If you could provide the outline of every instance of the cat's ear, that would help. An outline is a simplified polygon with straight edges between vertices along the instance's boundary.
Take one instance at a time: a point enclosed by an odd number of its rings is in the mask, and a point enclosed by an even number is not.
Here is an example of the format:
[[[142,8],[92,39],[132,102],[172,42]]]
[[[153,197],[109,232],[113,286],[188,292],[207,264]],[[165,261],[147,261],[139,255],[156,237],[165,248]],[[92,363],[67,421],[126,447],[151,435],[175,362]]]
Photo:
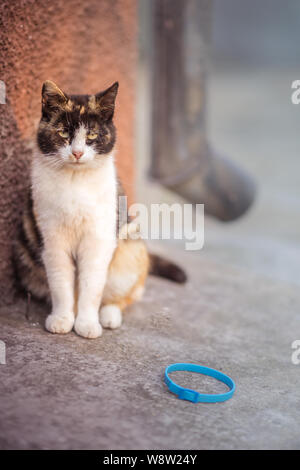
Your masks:
[[[48,80],[43,84],[42,91],[42,110],[43,114],[48,115],[52,112],[58,108],[64,108],[68,100],[68,98],[64,92],[53,82]]]
[[[115,82],[112,86],[105,90],[95,95],[96,104],[97,108],[100,113],[102,118],[106,120],[111,120],[114,114],[116,96],[118,91],[119,83]]]

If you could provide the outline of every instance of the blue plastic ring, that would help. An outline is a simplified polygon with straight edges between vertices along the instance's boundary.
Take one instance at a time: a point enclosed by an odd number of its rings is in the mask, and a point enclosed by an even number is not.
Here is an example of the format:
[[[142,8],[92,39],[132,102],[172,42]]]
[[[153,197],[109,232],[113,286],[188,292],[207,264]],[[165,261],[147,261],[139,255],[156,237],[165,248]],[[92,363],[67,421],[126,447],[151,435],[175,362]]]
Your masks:
[[[187,400],[196,403],[200,402],[209,403],[223,402],[233,397],[236,387],[234,381],[228,376],[217,370],[196,364],[186,363],[177,363],[168,366],[165,370],[165,382],[171,392],[177,395],[179,399]],[[193,390],[181,387],[171,380],[168,374],[177,371],[184,371],[195,372],[212,377],[226,384],[229,388],[228,392],[220,394],[203,394]]]

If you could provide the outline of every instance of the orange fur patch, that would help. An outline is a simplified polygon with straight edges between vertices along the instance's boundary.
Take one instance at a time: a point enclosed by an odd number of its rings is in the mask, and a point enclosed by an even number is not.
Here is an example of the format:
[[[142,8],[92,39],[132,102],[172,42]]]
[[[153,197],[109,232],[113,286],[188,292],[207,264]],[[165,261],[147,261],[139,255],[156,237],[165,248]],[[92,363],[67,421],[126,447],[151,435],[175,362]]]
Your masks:
[[[107,281],[103,296],[102,305],[115,304],[122,310],[127,306],[137,300],[136,292],[142,289],[145,283],[149,268],[149,258],[146,246],[142,240],[132,240],[128,239],[119,241],[118,247],[116,249],[112,260],[109,267]],[[133,275],[133,283],[128,282],[128,286],[124,286],[121,281],[118,287],[118,280],[124,280],[126,285],[126,280],[130,279],[130,275]]]

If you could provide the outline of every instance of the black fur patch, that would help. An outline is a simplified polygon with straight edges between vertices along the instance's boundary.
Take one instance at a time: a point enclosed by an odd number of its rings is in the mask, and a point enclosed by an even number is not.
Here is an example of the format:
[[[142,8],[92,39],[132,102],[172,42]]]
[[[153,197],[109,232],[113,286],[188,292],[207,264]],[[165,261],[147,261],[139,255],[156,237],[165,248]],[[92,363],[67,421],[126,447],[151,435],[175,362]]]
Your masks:
[[[115,100],[118,88],[118,83],[116,83],[106,90],[95,95],[67,95],[50,82],[46,82],[43,87],[42,94],[42,116],[37,135],[37,139],[38,145],[42,153],[46,155],[54,154],[67,143],[71,143],[74,137],[76,131],[82,124],[91,132],[97,134],[97,138],[92,140],[87,139],[86,143],[92,146],[98,154],[107,154],[113,149],[116,139],[116,130],[113,123],[113,119]],[[67,131],[70,136],[66,139],[60,136],[59,131]]]
[[[174,263],[155,254],[150,254],[150,274],[161,277],[166,278],[178,283],[185,283],[187,280],[187,276],[184,270]]]

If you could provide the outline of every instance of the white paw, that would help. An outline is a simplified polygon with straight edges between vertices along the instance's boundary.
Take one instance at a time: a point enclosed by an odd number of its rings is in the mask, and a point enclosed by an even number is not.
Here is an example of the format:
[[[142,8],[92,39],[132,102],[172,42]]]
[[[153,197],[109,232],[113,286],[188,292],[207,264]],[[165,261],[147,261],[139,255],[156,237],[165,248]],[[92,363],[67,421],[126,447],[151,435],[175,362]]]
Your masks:
[[[112,305],[107,305],[103,307],[102,307],[100,311],[100,321],[103,327],[105,328],[109,328],[114,329],[120,327],[122,323],[122,313],[118,306]]]
[[[79,319],[78,318],[75,322],[75,328],[74,328],[77,334],[81,336],[86,338],[93,339],[100,337],[102,334],[102,328],[98,321],[93,322],[85,320]]]
[[[64,334],[68,333],[72,330],[74,323],[74,316],[71,314],[68,315],[52,313],[47,317],[46,321],[45,326],[48,331],[52,333],[57,333]]]

